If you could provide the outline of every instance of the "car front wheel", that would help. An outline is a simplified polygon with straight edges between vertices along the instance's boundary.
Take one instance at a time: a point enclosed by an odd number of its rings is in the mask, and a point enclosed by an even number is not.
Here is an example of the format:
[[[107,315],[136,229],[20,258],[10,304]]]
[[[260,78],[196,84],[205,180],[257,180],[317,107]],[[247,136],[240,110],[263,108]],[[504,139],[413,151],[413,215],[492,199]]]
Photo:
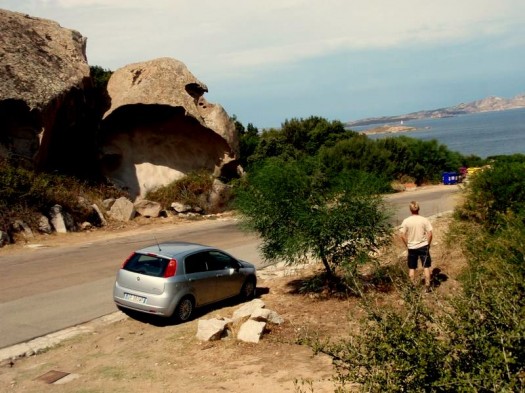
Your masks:
[[[175,309],[174,316],[175,320],[179,322],[184,322],[188,321],[191,317],[193,313],[194,309],[194,304],[193,300],[189,297],[184,297],[184,298],[180,300],[180,301]]]

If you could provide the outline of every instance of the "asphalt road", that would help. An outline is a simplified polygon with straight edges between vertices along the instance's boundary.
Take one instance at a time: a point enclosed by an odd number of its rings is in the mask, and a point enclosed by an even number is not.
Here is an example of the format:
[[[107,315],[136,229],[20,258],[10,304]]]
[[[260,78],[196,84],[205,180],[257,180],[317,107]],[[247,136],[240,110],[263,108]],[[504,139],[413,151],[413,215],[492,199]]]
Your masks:
[[[461,193],[458,185],[440,185],[420,189],[420,190],[394,194],[387,196],[386,200],[393,210],[392,223],[397,226],[401,224],[402,220],[410,214],[409,207],[410,201],[415,200],[420,204],[420,214],[427,217],[453,210]]]
[[[168,240],[180,240],[208,244],[226,250],[236,257],[250,261],[261,267],[264,262],[257,250],[259,242],[256,236],[242,232],[234,220],[219,220],[194,222],[183,225],[160,226],[153,231],[75,245],[43,249],[25,250],[7,255],[0,254],[0,348],[22,342],[73,326],[116,311],[112,298],[112,287],[115,275],[120,265],[132,251],[147,245]],[[455,185],[393,195],[386,199],[394,211],[392,223],[397,226],[408,213],[408,203],[415,198],[420,202],[422,215],[435,215],[453,209],[458,189]]]

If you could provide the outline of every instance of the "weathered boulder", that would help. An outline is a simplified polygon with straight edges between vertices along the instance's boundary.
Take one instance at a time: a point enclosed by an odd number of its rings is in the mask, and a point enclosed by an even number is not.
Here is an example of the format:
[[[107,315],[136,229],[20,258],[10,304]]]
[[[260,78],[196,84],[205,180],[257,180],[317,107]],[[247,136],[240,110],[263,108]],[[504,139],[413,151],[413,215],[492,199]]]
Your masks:
[[[243,318],[251,316],[255,311],[260,309],[265,308],[265,302],[260,299],[253,299],[253,300],[249,302],[244,304],[239,308],[235,310],[232,317],[234,321],[236,321]]]
[[[160,213],[162,210],[162,206],[157,202],[144,199],[134,203],[134,207],[137,213],[144,217],[150,217],[154,218],[159,217]]]
[[[254,343],[258,343],[266,327],[266,322],[257,321],[250,318],[249,320],[242,324],[237,335],[237,339],[241,341]]]
[[[240,171],[237,161],[238,147],[238,136],[234,125],[222,106],[208,103],[203,96],[208,90],[204,84],[195,78],[183,63],[171,58],[161,58],[145,62],[131,64],[115,71],[109,80],[108,91],[112,105],[105,114],[101,129],[102,141],[102,153],[101,162],[104,175],[117,185],[128,190],[132,198],[143,197],[146,192],[179,179],[191,171],[205,169],[217,176],[235,177]]]
[[[30,227],[24,221],[20,220],[15,220],[12,225],[13,231],[21,233],[26,240],[29,239],[34,238],[33,232],[32,231]]]
[[[84,88],[90,85],[90,71],[85,54],[86,39],[76,31],[64,28],[55,22],[5,10],[0,11],[0,156],[11,155],[19,158],[30,167],[62,166],[70,168],[83,165],[85,146],[94,146],[95,133],[86,129],[86,102]]]
[[[55,205],[51,208],[49,213],[51,218],[50,221],[52,226],[58,234],[59,233],[67,233],[67,229],[66,224],[64,217],[62,213],[62,206],[58,205]]]
[[[180,213],[184,213],[188,212],[192,210],[192,206],[187,204],[184,204],[180,202],[173,202],[171,205],[171,207],[175,212]]]
[[[10,243],[10,238],[8,233],[0,230],[0,247],[4,247],[6,245]]]
[[[42,215],[38,218],[38,222],[37,227],[39,232],[47,234],[51,234],[53,231],[53,229],[47,216]]]
[[[251,319],[261,322],[269,322],[273,324],[279,325],[284,323],[284,319],[276,312],[272,310],[264,308],[256,308],[250,316],[250,320]]]
[[[116,199],[111,208],[108,214],[112,219],[119,221],[128,221],[134,218],[136,213],[133,203],[124,197],[119,197],[121,198]]]
[[[225,184],[218,179],[214,179],[211,192],[208,198],[208,202],[211,207],[216,211],[220,211],[224,209],[224,208],[231,199],[231,186]]]
[[[198,327],[196,336],[199,340],[206,341],[214,341],[219,340],[224,337],[228,335],[228,329],[232,322],[232,320],[227,318],[214,318],[207,320],[198,320]]]
[[[93,225],[89,222],[86,221],[80,224],[81,231],[82,230],[87,231],[93,228]]]

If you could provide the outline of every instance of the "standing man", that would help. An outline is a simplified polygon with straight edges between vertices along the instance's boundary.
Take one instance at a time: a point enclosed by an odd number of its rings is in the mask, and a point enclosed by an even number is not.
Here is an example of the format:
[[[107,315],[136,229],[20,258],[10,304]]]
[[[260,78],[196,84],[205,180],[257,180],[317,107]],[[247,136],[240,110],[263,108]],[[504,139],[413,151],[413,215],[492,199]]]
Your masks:
[[[408,255],[407,260],[409,271],[409,276],[413,283],[415,280],[415,274],[418,264],[418,260],[421,260],[424,271],[426,292],[431,292],[431,274],[430,270],[431,264],[431,258],[429,250],[432,240],[432,225],[428,219],[419,215],[419,205],[416,201],[412,201],[408,206],[412,215],[403,220],[400,230],[402,240],[408,249]]]

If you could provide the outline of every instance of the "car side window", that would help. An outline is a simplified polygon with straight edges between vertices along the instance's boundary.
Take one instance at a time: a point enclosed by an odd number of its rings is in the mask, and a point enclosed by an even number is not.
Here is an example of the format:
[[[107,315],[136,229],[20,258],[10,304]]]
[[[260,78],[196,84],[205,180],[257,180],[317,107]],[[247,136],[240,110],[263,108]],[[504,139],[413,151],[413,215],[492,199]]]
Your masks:
[[[206,260],[206,253],[196,253],[185,258],[185,270],[186,274],[190,274],[194,273],[205,272],[208,270]]]
[[[220,270],[238,267],[238,263],[235,259],[230,256],[219,251],[208,251],[208,261],[210,270]]]

